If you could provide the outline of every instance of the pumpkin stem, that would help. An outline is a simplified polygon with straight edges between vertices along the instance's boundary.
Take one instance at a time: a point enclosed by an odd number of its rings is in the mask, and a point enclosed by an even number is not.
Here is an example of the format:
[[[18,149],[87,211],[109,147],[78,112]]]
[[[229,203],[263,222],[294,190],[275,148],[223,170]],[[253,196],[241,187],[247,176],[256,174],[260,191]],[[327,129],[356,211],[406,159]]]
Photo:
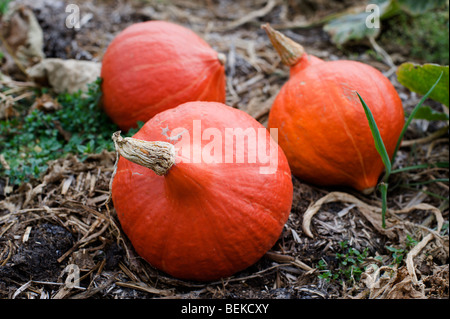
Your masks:
[[[271,27],[269,23],[264,24],[260,27],[265,30],[272,44],[278,53],[281,59],[282,63],[288,66],[293,66],[299,62],[305,52],[303,46],[297,43]]]
[[[112,136],[117,152],[122,156],[128,160],[139,165],[146,167],[154,171],[156,174],[161,176],[166,175],[169,170],[175,162],[175,147],[170,143],[159,141],[146,141],[128,137],[123,138],[120,134],[121,132],[117,131]]]
[[[220,64],[224,66],[226,63],[226,55],[222,53],[218,53],[217,55],[218,61],[219,59]]]

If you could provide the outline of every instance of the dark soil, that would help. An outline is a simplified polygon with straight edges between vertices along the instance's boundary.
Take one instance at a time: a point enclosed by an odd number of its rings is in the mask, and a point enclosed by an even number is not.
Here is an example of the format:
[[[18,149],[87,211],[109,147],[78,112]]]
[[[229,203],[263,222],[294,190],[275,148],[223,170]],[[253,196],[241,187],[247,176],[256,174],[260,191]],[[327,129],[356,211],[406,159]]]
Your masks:
[[[45,280],[56,281],[60,272],[61,265],[58,261],[62,254],[70,249],[73,244],[72,234],[61,226],[47,223],[38,224],[30,234],[29,238],[20,246],[15,254],[11,258],[11,265],[7,265],[0,268],[0,280],[6,281],[2,283],[34,280]]]

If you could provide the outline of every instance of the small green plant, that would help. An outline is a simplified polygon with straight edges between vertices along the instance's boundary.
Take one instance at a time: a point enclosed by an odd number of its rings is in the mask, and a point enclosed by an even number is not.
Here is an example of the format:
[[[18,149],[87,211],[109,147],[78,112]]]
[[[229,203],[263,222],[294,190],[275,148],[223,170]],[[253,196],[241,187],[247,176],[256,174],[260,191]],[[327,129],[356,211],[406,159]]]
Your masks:
[[[392,264],[395,265],[395,263],[398,267],[402,262],[405,256],[411,248],[417,245],[418,241],[413,238],[409,235],[407,235],[406,242],[406,247],[404,248],[398,248],[390,246],[386,246],[387,250],[392,253],[392,257],[393,259]]]
[[[357,93],[358,96],[364,109],[375,144],[376,149],[380,155],[385,167],[385,174],[378,186],[382,197],[382,227],[386,228],[385,218],[387,207],[387,201],[388,181],[392,171],[392,163],[394,163],[395,158],[400,147],[401,142],[406,131],[409,125],[413,119],[416,113],[421,107],[423,103],[428,97],[440,81],[444,73],[441,73],[438,79],[415,107],[409,116],[404,125],[396,145],[392,158],[389,157],[374,118],[369,108],[360,95]]]
[[[406,250],[401,248],[397,248],[389,246],[386,246],[386,249],[390,252],[392,253],[393,263],[394,264],[400,265],[403,260],[405,253],[406,255]]]
[[[322,259],[318,262],[317,269],[322,272],[318,277],[327,281],[338,280],[342,282],[352,282],[359,281],[361,275],[365,270],[363,266],[365,260],[368,256],[368,248],[366,248],[361,252],[356,249],[349,247],[348,242],[344,241],[339,243],[340,247],[340,253],[336,253],[336,258],[338,266],[335,271],[329,270],[326,262]]]
[[[328,269],[328,266],[326,262],[322,259],[318,261],[317,268],[320,272],[320,276],[319,274],[318,277],[328,282],[332,281],[333,280],[337,280],[339,275],[337,273],[333,273],[332,271]]]
[[[9,5],[9,4],[11,0],[0,0],[0,16],[1,16],[7,13]]]
[[[449,220],[445,221],[441,230],[441,236],[447,236],[448,238],[449,228],[449,221],[447,221]]]
[[[89,85],[89,91],[84,95],[81,91],[71,94],[65,93],[57,96],[57,101],[63,106],[58,110],[49,113],[36,109],[22,117],[17,117],[7,120],[0,121],[0,151],[9,167],[3,167],[0,163],[0,173],[9,177],[9,183],[15,185],[30,181],[30,179],[39,177],[48,168],[47,162],[62,157],[69,153],[75,154],[83,161],[90,153],[99,153],[104,149],[112,151],[114,147],[111,141],[111,134],[118,129],[98,106],[101,95],[100,79]]]

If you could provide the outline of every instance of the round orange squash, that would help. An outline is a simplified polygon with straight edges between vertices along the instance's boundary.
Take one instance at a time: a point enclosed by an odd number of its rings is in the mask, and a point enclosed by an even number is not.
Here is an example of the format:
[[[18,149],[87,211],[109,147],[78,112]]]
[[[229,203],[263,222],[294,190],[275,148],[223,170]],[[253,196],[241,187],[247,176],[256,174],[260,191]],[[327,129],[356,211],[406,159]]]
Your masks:
[[[130,128],[135,127],[138,121],[145,122],[156,114],[185,102],[198,100],[209,101],[225,102],[225,73],[223,55],[219,54],[194,32],[182,26],[164,21],[149,21],[131,25],[118,34],[109,45],[103,57],[101,72],[103,97],[102,102],[105,111],[109,116],[121,129],[126,131]]]
[[[117,131],[113,138],[120,157],[112,185],[112,198],[121,226],[139,255],[155,267],[177,278],[203,281],[214,280],[229,276],[254,264],[276,243],[289,216],[293,194],[292,180],[287,159],[266,128],[246,113],[217,102],[189,102],[160,113],[147,122],[132,138],[121,138]]]
[[[305,52],[302,46],[267,25],[263,26],[284,64],[290,66],[290,76],[288,81],[283,85],[272,106],[269,116],[268,127],[279,129],[278,142],[286,154],[291,168],[292,174],[307,182],[324,186],[348,186],[366,193],[374,189],[385,167],[376,149],[364,110],[356,93],[357,91],[371,109],[388,153],[392,156],[398,139],[404,124],[404,112],[400,98],[390,81],[380,72],[371,66],[355,61],[324,61]]]

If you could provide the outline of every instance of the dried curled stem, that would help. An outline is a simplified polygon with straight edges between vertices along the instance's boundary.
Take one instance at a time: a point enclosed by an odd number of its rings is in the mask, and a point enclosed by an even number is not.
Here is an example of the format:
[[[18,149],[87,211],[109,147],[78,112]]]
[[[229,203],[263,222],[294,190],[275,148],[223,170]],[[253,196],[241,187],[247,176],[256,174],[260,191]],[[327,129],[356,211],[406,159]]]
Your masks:
[[[278,53],[281,59],[282,63],[288,66],[293,66],[299,62],[305,52],[303,46],[297,43],[274,29],[268,23],[261,26],[261,28],[265,30],[272,44]]]
[[[128,137],[124,138],[120,135],[120,131],[113,133],[112,138],[114,142],[116,150],[119,154],[128,160],[139,165],[146,167],[154,171],[156,174],[161,176],[166,175],[175,162],[175,147],[170,143],[159,141],[145,141]]]

